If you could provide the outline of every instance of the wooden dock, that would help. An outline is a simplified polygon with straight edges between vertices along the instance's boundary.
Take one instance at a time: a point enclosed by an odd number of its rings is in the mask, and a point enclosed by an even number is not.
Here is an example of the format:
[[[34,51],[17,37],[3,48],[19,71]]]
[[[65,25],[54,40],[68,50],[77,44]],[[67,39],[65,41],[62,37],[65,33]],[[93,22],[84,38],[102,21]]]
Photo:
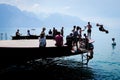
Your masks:
[[[37,35],[32,35],[28,36],[24,35],[25,36],[18,36],[20,37],[15,36],[11,36],[12,38],[12,40],[16,40],[27,39],[37,39],[41,36]],[[46,35],[46,38],[49,39],[53,39],[53,36]]]
[[[47,44],[45,48],[39,48],[39,40],[37,39],[31,39],[27,40],[27,39],[25,40],[1,40],[0,43],[0,52],[1,50],[0,57],[0,64],[1,62],[0,66],[3,62],[3,64],[13,64],[11,63],[16,64],[23,63],[29,60],[37,59],[42,58],[56,57],[69,56],[81,54],[86,53],[85,49],[84,51],[82,51],[74,53],[71,52],[67,46],[60,47],[56,47],[55,45],[55,41],[51,39],[47,39]]]
[[[5,47],[14,48],[26,48],[24,47],[28,48],[26,47],[32,48],[39,47],[39,40],[37,39],[23,39],[19,40],[1,40],[0,43],[0,47],[4,47],[7,48]],[[55,42],[53,39],[47,39],[47,43],[46,47],[55,47],[55,44],[54,46]]]

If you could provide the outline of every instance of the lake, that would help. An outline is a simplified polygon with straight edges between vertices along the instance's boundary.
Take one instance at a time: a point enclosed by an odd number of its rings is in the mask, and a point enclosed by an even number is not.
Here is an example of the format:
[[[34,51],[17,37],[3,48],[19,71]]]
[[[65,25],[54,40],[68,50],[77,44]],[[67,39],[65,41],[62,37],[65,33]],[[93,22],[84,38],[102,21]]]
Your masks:
[[[20,66],[15,65],[11,65],[8,67],[2,70],[1,71],[1,75],[2,75],[6,76],[4,77],[5,79],[7,75],[7,78],[14,78],[16,77],[18,79],[26,79],[30,78],[37,79],[37,78],[42,79],[43,77],[43,80],[48,78],[52,80],[68,80],[66,79],[75,80],[119,80],[120,78],[120,41],[120,34],[119,29],[110,29],[108,34],[104,33],[105,32],[101,32],[97,29],[95,27],[92,31],[92,39],[96,41],[94,43],[94,56],[92,60],[90,60],[89,64],[88,62],[88,66],[81,67],[80,59],[81,61],[80,55],[71,56],[67,57],[55,58],[51,60],[43,61],[39,60],[32,62],[29,63],[29,65],[18,65]],[[116,46],[115,45],[113,49],[112,43],[112,40],[113,36],[115,38]],[[48,61],[53,61],[52,64],[45,63]],[[8,33],[13,33],[12,31]],[[35,75],[35,77],[31,76],[34,75]],[[10,34],[8,35],[12,35],[14,34]],[[70,33],[65,33],[68,34]]]

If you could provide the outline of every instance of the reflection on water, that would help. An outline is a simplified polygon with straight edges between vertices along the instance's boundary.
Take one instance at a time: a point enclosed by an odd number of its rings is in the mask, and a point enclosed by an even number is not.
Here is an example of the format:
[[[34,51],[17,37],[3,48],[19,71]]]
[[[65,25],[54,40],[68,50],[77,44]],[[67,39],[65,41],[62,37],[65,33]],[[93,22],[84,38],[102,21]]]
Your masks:
[[[114,48],[114,53],[113,55],[112,51],[113,50],[110,44],[109,47],[106,47],[106,50],[101,51],[97,51],[99,50],[98,48],[96,49],[95,50],[94,58],[90,61],[88,66],[82,66],[81,62],[79,61],[81,60],[80,55],[76,55],[67,57],[53,58],[42,59],[38,59],[30,61],[27,62],[27,64],[15,65],[9,65],[9,66],[5,68],[0,70],[0,78],[9,79],[31,79],[31,78],[35,80],[37,79],[48,80],[48,79],[51,80],[85,80],[119,80],[120,78],[120,63],[119,58],[120,60],[120,53],[119,48],[116,44],[116,48]],[[32,76],[35,75],[34,77]]]
[[[12,78],[13,79],[22,79],[26,78],[29,79],[33,78],[34,79],[53,80],[79,80],[83,79],[88,80],[94,79],[94,75],[92,69],[93,68],[87,67],[81,67],[81,63],[76,61],[69,60],[65,60],[61,58],[56,58],[58,59],[40,59],[28,62],[28,64],[26,65],[14,65],[8,66],[10,67],[3,70],[2,69],[0,75],[6,76],[2,78],[4,78],[4,79],[8,78],[8,79]],[[35,77],[32,76],[35,75]]]
[[[108,56],[111,59],[107,60],[103,60],[95,59],[91,61],[90,62],[88,66],[84,66],[84,68],[81,63],[79,58],[77,57],[81,57],[79,55],[68,57],[55,58],[39,59],[34,60],[30,61],[27,62],[27,64],[15,65],[10,65],[9,67],[5,68],[0,71],[0,75],[3,75],[0,78],[9,79],[31,79],[31,78],[35,80],[37,79],[48,80],[69,80],[67,79],[72,80],[116,80],[120,79],[120,62],[116,62],[117,60],[115,59],[111,61],[111,60],[116,56],[112,54]],[[32,76],[35,75],[34,77]]]
[[[112,49],[114,50],[116,46],[116,43],[114,43],[116,42],[112,43]]]
[[[112,48],[111,44],[105,45],[104,47],[98,46],[96,46],[97,44],[96,42],[95,46],[94,54],[94,58],[89,62],[88,66],[81,66],[81,64],[80,59],[81,61],[80,55],[76,55],[67,57],[53,58],[42,59],[38,59],[30,61],[27,62],[27,64],[15,65],[9,65],[9,66],[5,68],[0,70],[0,78],[9,79],[16,79],[14,80],[21,79],[30,79],[32,78],[34,80],[39,79],[46,80],[50,79],[49,80],[84,80],[119,80],[120,78],[120,50],[119,44],[118,42],[114,49]],[[34,77],[32,76],[35,75]],[[113,52],[114,50],[114,54]],[[99,48],[100,47],[102,48]]]

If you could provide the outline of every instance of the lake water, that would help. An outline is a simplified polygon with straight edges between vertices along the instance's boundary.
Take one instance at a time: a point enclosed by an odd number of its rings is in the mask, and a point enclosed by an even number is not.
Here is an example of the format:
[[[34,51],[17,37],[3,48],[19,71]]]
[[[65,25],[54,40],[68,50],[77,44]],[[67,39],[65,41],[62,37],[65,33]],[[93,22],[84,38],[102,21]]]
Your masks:
[[[45,73],[46,70],[47,75],[51,75],[53,77],[47,76],[51,78],[55,77],[53,78],[56,80],[64,80],[68,79],[73,80],[119,80],[120,78],[120,34],[119,29],[114,30],[110,29],[108,34],[98,31],[96,28],[92,30],[92,39],[93,39],[96,41],[92,44],[94,44],[94,58],[88,63],[88,67],[81,67],[80,64],[80,59],[81,61],[80,55],[77,55],[68,57],[60,58],[61,59],[57,58],[59,60],[54,62],[55,66],[51,65],[50,67],[50,65],[46,67],[44,66],[45,71],[42,71]],[[24,65],[23,65],[18,68],[14,66],[13,68],[13,65],[10,71],[9,69],[7,72],[11,72],[13,73],[15,71],[11,71],[13,70],[20,71],[22,68],[23,73],[24,73],[26,69],[32,70],[34,72],[31,73],[36,73],[33,70],[34,70],[38,71],[36,72],[41,71],[41,68],[38,63],[35,62],[35,63],[32,63],[32,69],[30,66],[29,68]],[[113,48],[112,43],[112,39],[114,36],[115,40],[115,41],[117,45]],[[33,65],[33,64],[37,66],[33,69]],[[8,33],[12,33],[14,32],[10,32]],[[25,74],[24,78],[26,76]],[[55,71],[50,71],[53,70]],[[66,34],[68,34],[67,32]]]

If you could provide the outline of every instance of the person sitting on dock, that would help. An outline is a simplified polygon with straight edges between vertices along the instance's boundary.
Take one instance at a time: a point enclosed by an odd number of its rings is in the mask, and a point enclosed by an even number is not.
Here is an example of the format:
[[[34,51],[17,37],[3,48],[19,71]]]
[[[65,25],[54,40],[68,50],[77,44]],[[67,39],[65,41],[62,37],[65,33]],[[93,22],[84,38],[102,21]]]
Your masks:
[[[31,30],[27,30],[27,36],[31,36],[30,31]]]
[[[50,29],[48,33],[48,36],[54,36],[52,34],[52,30]]]
[[[66,36],[66,41],[65,46],[66,44],[71,51],[72,48],[73,36],[73,34],[71,32],[70,34]]]
[[[57,35],[55,37],[55,42],[56,40],[55,46],[60,47],[64,46],[63,45],[63,37],[60,32],[57,32]]]
[[[15,34],[18,39],[20,39],[20,35],[19,30],[18,28],[16,33],[17,34]]]
[[[72,53],[77,53],[78,51],[77,47],[75,43],[74,42],[71,50]]]

